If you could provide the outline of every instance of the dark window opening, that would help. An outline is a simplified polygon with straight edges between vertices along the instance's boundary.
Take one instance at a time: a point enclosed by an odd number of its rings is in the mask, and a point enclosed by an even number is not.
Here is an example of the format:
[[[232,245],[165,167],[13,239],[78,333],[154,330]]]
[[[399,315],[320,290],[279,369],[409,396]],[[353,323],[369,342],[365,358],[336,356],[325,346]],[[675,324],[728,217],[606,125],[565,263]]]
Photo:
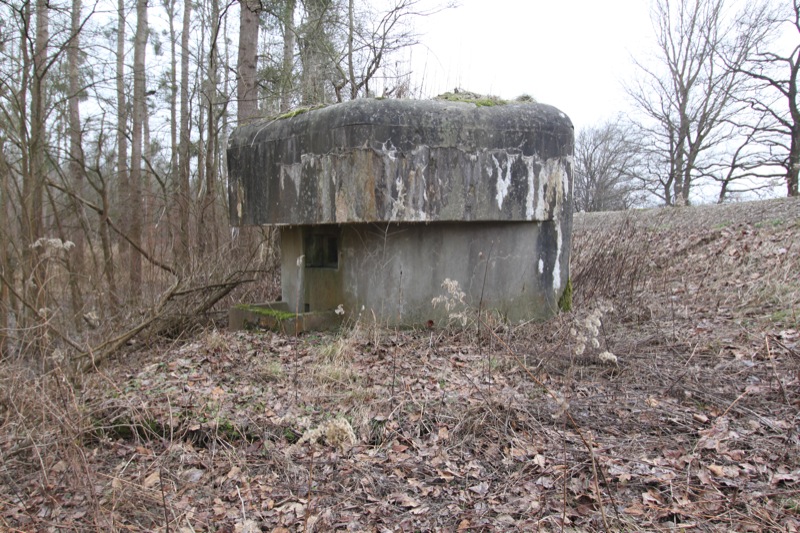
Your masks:
[[[338,236],[326,233],[313,233],[306,235],[304,244],[305,266],[308,268],[338,268]]]

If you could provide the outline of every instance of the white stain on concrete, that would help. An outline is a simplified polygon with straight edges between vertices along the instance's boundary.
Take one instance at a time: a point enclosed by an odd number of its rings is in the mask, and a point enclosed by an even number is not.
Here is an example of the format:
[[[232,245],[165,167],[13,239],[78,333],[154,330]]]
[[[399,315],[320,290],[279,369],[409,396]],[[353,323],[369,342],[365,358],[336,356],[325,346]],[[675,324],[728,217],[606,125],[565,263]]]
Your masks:
[[[538,271],[541,276],[544,272],[544,264],[543,259],[540,258],[538,261]]]
[[[302,168],[306,161],[313,156],[309,156],[303,155],[300,163],[294,163],[290,165],[281,165],[280,170],[280,184],[282,191],[285,186],[285,179],[287,178],[293,182],[296,194],[299,198],[302,173]]]
[[[392,145],[391,139],[381,144],[381,151],[384,155],[388,157],[390,161],[394,162],[397,158],[397,149]]]
[[[517,160],[518,156],[509,154],[508,155],[504,166],[497,159],[495,155],[491,155],[497,175],[496,188],[497,191],[496,198],[498,205],[498,209],[502,210],[504,200],[508,193],[512,178],[511,171],[513,163]]]
[[[539,160],[538,156],[523,156],[523,161],[526,167],[527,172],[526,176],[527,182],[526,209],[526,220],[533,220],[536,212],[535,204],[536,200],[536,185],[538,181],[536,173],[536,165]]]
[[[406,209],[405,206],[405,185],[404,180],[400,177],[395,179],[395,183],[397,190],[397,197],[393,201],[392,209],[391,220],[397,220],[398,216],[404,213]]]
[[[561,289],[561,257],[563,240],[562,236],[561,221],[557,219],[555,224],[556,234],[556,244],[557,248],[556,253],[556,258],[553,267],[553,288],[556,293]]]
[[[564,194],[563,198],[568,198],[572,193],[571,188],[570,190],[569,172],[563,170],[562,174],[563,190]],[[571,169],[574,168],[574,157],[571,155],[566,158],[565,164]]]

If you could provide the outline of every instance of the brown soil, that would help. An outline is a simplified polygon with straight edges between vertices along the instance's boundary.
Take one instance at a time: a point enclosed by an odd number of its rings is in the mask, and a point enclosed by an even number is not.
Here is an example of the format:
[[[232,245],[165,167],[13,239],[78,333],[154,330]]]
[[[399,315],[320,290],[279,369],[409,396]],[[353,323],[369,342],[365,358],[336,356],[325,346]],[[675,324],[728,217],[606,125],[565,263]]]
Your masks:
[[[470,323],[441,330],[389,331],[355,321],[342,334],[312,334],[297,338],[257,332],[209,332],[187,343],[133,353],[70,385],[58,370],[41,377],[7,361],[0,372],[0,530],[17,531],[603,531],[796,531],[800,529],[800,436],[800,200],[777,200],[734,205],[576,215],[572,269],[575,309],[544,324],[505,325],[497,317],[466,308]]]

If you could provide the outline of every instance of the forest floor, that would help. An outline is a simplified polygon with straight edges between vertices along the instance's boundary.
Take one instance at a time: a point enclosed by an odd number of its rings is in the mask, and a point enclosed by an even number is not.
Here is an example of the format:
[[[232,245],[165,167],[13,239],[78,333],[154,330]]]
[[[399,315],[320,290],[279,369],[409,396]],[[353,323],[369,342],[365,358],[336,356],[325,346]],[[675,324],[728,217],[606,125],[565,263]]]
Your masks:
[[[119,358],[75,380],[56,370],[41,376],[12,361],[0,367],[0,531],[226,531],[800,531],[800,201],[794,199],[718,206],[575,215],[573,258],[574,310],[544,323],[509,325],[470,308],[467,326],[401,331],[370,327],[356,320],[339,333],[292,335],[211,330],[182,343],[155,343]]]

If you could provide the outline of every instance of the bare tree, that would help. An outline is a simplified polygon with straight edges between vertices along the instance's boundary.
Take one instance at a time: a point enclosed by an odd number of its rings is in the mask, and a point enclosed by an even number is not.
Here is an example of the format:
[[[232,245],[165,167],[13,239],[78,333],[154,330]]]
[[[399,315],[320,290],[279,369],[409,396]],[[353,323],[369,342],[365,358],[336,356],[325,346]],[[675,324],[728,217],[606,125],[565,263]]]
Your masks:
[[[653,67],[638,63],[644,79],[627,90],[644,118],[639,125],[651,144],[650,162],[661,165],[651,190],[668,205],[680,205],[688,203],[693,182],[701,177],[701,168],[714,149],[729,142],[731,129],[725,127],[726,122],[742,110],[735,96],[745,90],[744,77],[736,71],[745,62],[764,35],[764,30],[755,22],[763,19],[764,7],[753,9],[752,25],[744,27],[727,14],[728,5],[725,0],[656,0],[653,12],[657,43],[657,62]]]
[[[283,38],[282,60],[280,80],[280,112],[288,112],[292,104],[292,85],[294,70],[294,51],[296,43],[296,31],[294,23],[294,14],[296,6],[296,0],[284,0],[284,3],[281,17]]]
[[[128,116],[125,77],[126,8],[124,0],[118,0],[117,7],[116,62],[116,90],[117,124],[117,178],[121,208],[123,212],[122,219],[122,227],[127,228],[129,221],[129,214],[130,182],[128,160]],[[122,240],[119,247],[121,253],[127,253],[129,248],[126,242]]]
[[[237,122],[242,123],[258,115],[258,97],[256,81],[259,35],[260,31],[259,22],[259,13],[261,9],[261,3],[257,0],[240,0],[240,14],[237,74]]]
[[[639,164],[639,149],[632,139],[633,131],[630,126],[617,120],[581,130],[576,137],[574,161],[575,182],[574,187],[575,207],[581,211],[595,211],[622,210],[630,208],[637,200],[634,177]]]
[[[211,13],[210,22],[210,39],[208,55],[208,61],[204,94],[207,118],[207,131],[204,162],[205,166],[202,200],[198,216],[198,247],[201,255],[216,249],[217,245],[216,204],[216,190],[219,168],[218,138],[220,129],[220,121],[223,115],[223,105],[220,101],[220,89],[218,85],[219,73],[219,36],[221,29],[221,24],[219,0],[210,0]],[[257,110],[257,102],[253,109]]]
[[[143,155],[144,125],[147,111],[146,92],[146,74],[145,67],[148,32],[147,0],[137,0],[136,7],[137,23],[134,41],[134,55],[133,72],[134,82],[132,104],[131,171],[130,175],[131,191],[129,206],[130,210],[130,231],[129,236],[133,245],[141,248],[143,227],[142,198],[142,189],[144,180],[143,171]],[[142,256],[136,251],[132,249],[130,261],[130,290],[134,301],[138,298],[137,294],[142,282]]]
[[[800,43],[782,53],[774,52],[775,42],[758,42],[753,54],[742,64],[732,66],[740,73],[745,75],[755,82],[759,90],[754,97],[750,96],[744,99],[753,110],[766,116],[766,120],[754,127],[761,135],[765,134],[770,138],[767,142],[773,156],[771,162],[782,167],[787,190],[787,196],[798,196],[798,174],[800,170],[800,106],[798,106],[798,72],[800,72]],[[772,20],[767,20],[775,29],[790,28],[795,37],[800,37],[800,0],[792,0],[792,4],[783,16],[779,15]],[[747,26],[755,25],[751,20],[746,19],[742,22]]]
[[[0,274],[5,279],[10,280],[14,279],[9,258],[9,250],[10,246],[9,237],[10,222],[8,214],[9,195],[11,190],[10,185],[10,169],[5,156],[5,135],[0,133]],[[5,356],[8,350],[8,341],[9,321],[11,314],[11,303],[9,287],[7,283],[0,282],[0,360]],[[4,125],[4,121],[0,119],[0,125]]]
[[[23,171],[22,212],[23,216],[22,233],[24,296],[29,305],[27,313],[31,323],[39,319],[35,311],[45,307],[44,291],[45,275],[40,254],[41,247],[34,246],[43,235],[43,197],[46,172],[46,103],[47,77],[49,69],[48,46],[50,38],[50,7],[46,0],[37,0],[35,17],[36,25],[33,59],[33,75],[31,86],[30,135],[27,150],[27,166],[24,162],[26,154],[23,153]]]
[[[189,39],[192,5],[191,0],[184,0],[184,5],[181,36],[181,66],[180,99],[179,152],[178,154],[179,170],[177,201],[179,214],[179,242],[177,258],[179,264],[188,265],[190,255],[190,154],[191,136],[190,127],[190,96],[189,77],[190,61]]]
[[[427,15],[437,11],[421,11],[419,0],[391,0],[383,11],[377,10],[365,10],[358,13],[355,0],[348,0],[347,11],[346,52],[340,60],[335,63],[339,72],[340,81],[335,87],[338,101],[342,101],[342,90],[349,85],[349,99],[371,95],[370,84],[393,53],[417,43],[417,37],[409,23],[414,17]],[[396,87],[387,87],[386,92],[391,93]]]
[[[69,92],[68,96],[69,122],[69,172],[71,185],[78,194],[82,194],[84,179],[85,160],[83,151],[82,132],[80,113],[81,83],[79,71],[80,63],[80,33],[82,22],[81,14],[82,6],[81,0],[72,0],[71,23],[71,36],[69,40],[67,51],[68,75]],[[74,221],[70,234],[71,240],[74,244],[74,250],[68,257],[68,263],[70,274],[70,285],[76,328],[80,329],[81,325],[80,314],[83,308],[83,296],[77,277],[83,274],[84,266],[85,244],[84,232],[81,226],[82,218],[82,207],[79,203],[71,202]]]
[[[333,58],[339,56],[333,41],[334,30],[338,24],[338,14],[334,0],[304,0],[305,16],[298,30],[299,36],[298,40],[299,52],[302,67],[301,82],[301,105],[312,105],[329,102],[331,86],[335,78],[335,71]]]

